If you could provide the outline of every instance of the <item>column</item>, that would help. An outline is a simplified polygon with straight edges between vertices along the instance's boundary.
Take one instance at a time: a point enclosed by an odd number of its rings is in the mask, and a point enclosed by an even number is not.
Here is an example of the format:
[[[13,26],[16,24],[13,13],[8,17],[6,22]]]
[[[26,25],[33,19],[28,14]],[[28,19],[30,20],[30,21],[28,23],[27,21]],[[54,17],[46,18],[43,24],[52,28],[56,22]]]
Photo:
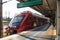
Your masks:
[[[57,36],[56,40],[60,40],[60,0],[57,0],[57,13],[56,18],[57,18],[56,22],[57,32]]]
[[[2,36],[2,28],[3,30],[2,23],[2,0],[0,0],[0,39]]]

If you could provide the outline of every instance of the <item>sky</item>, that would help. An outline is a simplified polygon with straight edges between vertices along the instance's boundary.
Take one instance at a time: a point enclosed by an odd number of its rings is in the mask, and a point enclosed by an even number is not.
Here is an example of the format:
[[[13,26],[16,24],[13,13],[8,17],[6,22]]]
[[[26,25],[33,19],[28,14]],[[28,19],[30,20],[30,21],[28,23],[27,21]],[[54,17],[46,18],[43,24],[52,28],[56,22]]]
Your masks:
[[[3,17],[8,17],[12,18],[13,17],[17,14],[19,14],[24,11],[31,11],[32,13],[36,13],[40,15],[43,15],[41,14],[35,10],[29,7],[19,8],[17,8],[17,3],[20,3],[18,1],[14,0],[11,1],[7,0],[3,0],[2,2],[8,1],[10,2],[5,3],[2,5],[2,9]]]

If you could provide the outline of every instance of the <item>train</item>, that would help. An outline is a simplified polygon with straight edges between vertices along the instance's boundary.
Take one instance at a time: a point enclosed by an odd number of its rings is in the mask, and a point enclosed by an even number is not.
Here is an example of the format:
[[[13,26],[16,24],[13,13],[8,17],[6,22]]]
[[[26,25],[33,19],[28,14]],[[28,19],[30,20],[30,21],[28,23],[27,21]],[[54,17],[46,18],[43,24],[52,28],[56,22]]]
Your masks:
[[[23,31],[29,30],[40,26],[45,24],[49,22],[49,18],[45,17],[46,16],[39,15],[35,13],[33,13],[29,11],[25,11],[23,12],[20,14],[19,14],[12,18],[12,19],[9,24],[7,28],[5,28],[6,32],[4,32],[8,34],[6,35],[10,34],[8,35],[19,33]]]

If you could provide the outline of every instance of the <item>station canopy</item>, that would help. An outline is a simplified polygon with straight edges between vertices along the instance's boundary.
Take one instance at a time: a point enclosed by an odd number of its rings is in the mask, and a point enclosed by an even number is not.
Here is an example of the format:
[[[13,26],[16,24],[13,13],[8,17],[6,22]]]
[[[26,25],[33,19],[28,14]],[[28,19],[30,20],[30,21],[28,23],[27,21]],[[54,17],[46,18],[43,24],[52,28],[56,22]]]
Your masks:
[[[48,17],[53,18],[55,17],[55,12],[57,9],[57,0],[41,0],[44,2],[42,3],[44,4],[40,5],[28,6],[30,7],[43,14]],[[16,1],[23,2],[28,1],[26,0],[18,0]],[[31,1],[32,0],[30,0],[30,1]],[[40,1],[40,3],[41,3],[41,2]]]

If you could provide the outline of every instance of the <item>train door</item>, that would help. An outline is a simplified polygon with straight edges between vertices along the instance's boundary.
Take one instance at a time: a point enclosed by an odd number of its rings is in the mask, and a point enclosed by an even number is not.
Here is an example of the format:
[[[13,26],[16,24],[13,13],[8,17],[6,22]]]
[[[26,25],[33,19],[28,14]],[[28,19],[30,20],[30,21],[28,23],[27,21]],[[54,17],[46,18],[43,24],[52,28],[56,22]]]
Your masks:
[[[33,26],[34,28],[37,27],[37,22],[38,24],[37,20],[38,21],[36,17],[34,15],[33,20]]]
[[[27,18],[26,22],[26,26],[27,30],[34,28],[33,27],[33,17],[31,15]]]

